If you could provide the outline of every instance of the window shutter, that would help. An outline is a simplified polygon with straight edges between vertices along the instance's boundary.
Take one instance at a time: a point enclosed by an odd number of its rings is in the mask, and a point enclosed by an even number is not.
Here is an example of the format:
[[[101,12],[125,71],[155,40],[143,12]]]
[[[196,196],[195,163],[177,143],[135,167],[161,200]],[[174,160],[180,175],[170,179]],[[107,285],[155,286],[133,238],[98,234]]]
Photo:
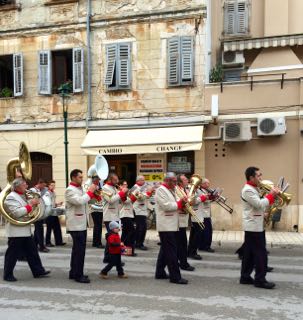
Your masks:
[[[234,34],[235,32],[235,26],[236,8],[236,4],[238,4],[234,1],[230,1],[225,3],[224,21],[225,29],[225,33],[228,34]]]
[[[14,80],[14,96],[22,96],[23,94],[23,57],[22,53],[18,53],[13,55],[13,66],[14,74],[13,72]]]
[[[182,77],[181,81],[193,81],[193,57],[194,47],[193,43],[194,41],[193,37],[182,37],[181,40],[181,55],[182,59],[181,66],[181,77]]]
[[[115,44],[111,45],[108,45],[106,48],[106,60],[107,64],[106,75],[104,81],[105,84],[109,86],[112,85],[113,81],[114,72],[116,64],[117,50],[117,45]]]
[[[39,51],[39,63],[38,61],[39,69],[38,82],[39,94],[51,94],[51,52],[49,51]]]
[[[73,51],[73,92],[75,93],[79,92],[83,92],[84,88],[84,53],[83,48],[74,48]]]
[[[118,64],[118,71],[119,69],[118,76],[118,80],[119,86],[125,87],[129,87],[130,86],[130,82],[131,74],[130,75],[131,70],[130,65],[131,57],[130,52],[131,50],[130,43],[120,43],[118,51],[119,55]]]
[[[179,83],[179,76],[180,56],[180,52],[179,54],[180,48],[180,38],[178,37],[175,37],[168,39],[168,51],[167,55],[168,59],[168,68],[167,73],[168,81],[168,85],[178,85]]]
[[[247,3],[245,2],[238,2],[237,5],[237,33],[241,33],[243,34],[247,33],[248,25],[248,10]]]

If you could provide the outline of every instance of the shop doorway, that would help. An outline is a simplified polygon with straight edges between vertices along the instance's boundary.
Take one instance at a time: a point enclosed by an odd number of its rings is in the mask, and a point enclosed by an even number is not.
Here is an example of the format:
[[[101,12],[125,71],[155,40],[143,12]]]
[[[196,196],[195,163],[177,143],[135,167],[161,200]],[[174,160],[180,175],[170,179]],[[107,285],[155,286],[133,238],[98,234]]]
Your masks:
[[[136,181],[137,170],[136,165],[136,155],[121,155],[117,156],[113,155],[104,156],[108,162],[109,166],[109,171],[117,174],[120,180],[126,180],[128,183],[130,187],[134,185]]]
[[[30,152],[31,159],[32,163],[32,178],[30,182],[29,183],[29,187],[33,187],[37,182],[39,178],[42,178],[48,181],[52,180],[53,175],[52,172],[52,156],[48,154],[39,152]]]

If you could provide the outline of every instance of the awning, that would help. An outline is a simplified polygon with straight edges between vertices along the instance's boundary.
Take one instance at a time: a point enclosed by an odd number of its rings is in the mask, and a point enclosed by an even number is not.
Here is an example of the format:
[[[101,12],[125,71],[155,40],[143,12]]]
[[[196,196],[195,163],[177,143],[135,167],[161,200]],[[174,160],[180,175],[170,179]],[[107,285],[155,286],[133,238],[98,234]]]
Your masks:
[[[203,126],[185,126],[181,127],[152,128],[144,129],[134,129],[112,130],[93,130],[88,132],[81,146],[84,153],[88,155],[92,155],[101,154],[106,155],[129,154],[152,153],[157,153],[176,152],[194,150],[200,150],[202,146],[203,130]]]
[[[294,35],[276,36],[267,37],[235,40],[223,41],[223,48],[224,52],[231,51],[238,51],[256,49],[262,48],[277,47],[293,46],[298,45],[303,45],[303,34],[298,34]]]

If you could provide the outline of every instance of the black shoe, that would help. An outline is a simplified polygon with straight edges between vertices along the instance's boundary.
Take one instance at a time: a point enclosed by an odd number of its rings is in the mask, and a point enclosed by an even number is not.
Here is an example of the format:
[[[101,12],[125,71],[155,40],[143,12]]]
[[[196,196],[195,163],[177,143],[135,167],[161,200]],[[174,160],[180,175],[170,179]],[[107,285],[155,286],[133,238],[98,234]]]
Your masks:
[[[271,272],[275,269],[273,267],[267,267],[266,272]]]
[[[263,282],[255,282],[255,287],[267,289],[273,289],[275,287],[275,283],[265,281]]]
[[[47,243],[46,246],[47,247],[55,247],[55,245],[51,243]]]
[[[213,253],[216,251],[214,249],[210,248],[209,248],[204,251],[208,252]]]
[[[184,284],[182,285],[188,284],[188,280],[182,278],[178,280],[170,280],[171,283],[180,284]]]
[[[168,279],[169,278],[167,274],[164,274],[160,275],[155,275],[155,279]]]
[[[41,252],[48,253],[50,250],[45,247],[41,249],[38,250]]]
[[[195,254],[193,255],[189,255],[189,258],[191,258],[195,260],[202,260],[202,258],[199,254]]]
[[[137,255],[137,253],[134,253],[130,256],[136,257]]]
[[[70,274],[69,275],[69,279],[71,280],[75,280],[75,276],[74,276]],[[88,278],[88,275],[83,275],[83,277]]]
[[[195,267],[189,265],[185,267],[180,266],[180,269],[187,271],[194,271],[195,269]]]
[[[252,284],[254,284],[254,282],[253,278],[249,277],[250,278],[245,278],[241,277],[240,280],[240,284],[249,284],[247,285]]]
[[[143,246],[139,246],[136,248],[143,251],[147,251],[148,249],[146,246],[142,245]]]
[[[14,282],[18,280],[12,275],[10,276],[3,277],[3,280],[5,281]]]
[[[90,279],[87,277],[82,276],[82,277],[74,279],[76,282],[83,283],[90,283]]]
[[[45,270],[44,272],[40,274],[34,275],[34,278],[39,278],[44,277],[50,274],[51,271],[47,270],[49,271]]]
[[[65,246],[66,244],[67,243],[63,242],[59,244],[56,244],[56,246]]]
[[[125,266],[125,262],[121,262],[121,265],[122,267]]]

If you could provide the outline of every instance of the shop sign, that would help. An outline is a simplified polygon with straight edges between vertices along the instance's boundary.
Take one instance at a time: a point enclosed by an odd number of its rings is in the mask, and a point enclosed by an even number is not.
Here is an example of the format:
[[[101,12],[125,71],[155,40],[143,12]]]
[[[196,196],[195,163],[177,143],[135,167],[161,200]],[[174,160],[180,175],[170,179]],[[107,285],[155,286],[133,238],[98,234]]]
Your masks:
[[[163,159],[152,158],[150,159],[140,159],[139,162],[139,174],[144,176],[146,181],[149,182],[153,182],[162,181],[164,176],[163,169]]]

